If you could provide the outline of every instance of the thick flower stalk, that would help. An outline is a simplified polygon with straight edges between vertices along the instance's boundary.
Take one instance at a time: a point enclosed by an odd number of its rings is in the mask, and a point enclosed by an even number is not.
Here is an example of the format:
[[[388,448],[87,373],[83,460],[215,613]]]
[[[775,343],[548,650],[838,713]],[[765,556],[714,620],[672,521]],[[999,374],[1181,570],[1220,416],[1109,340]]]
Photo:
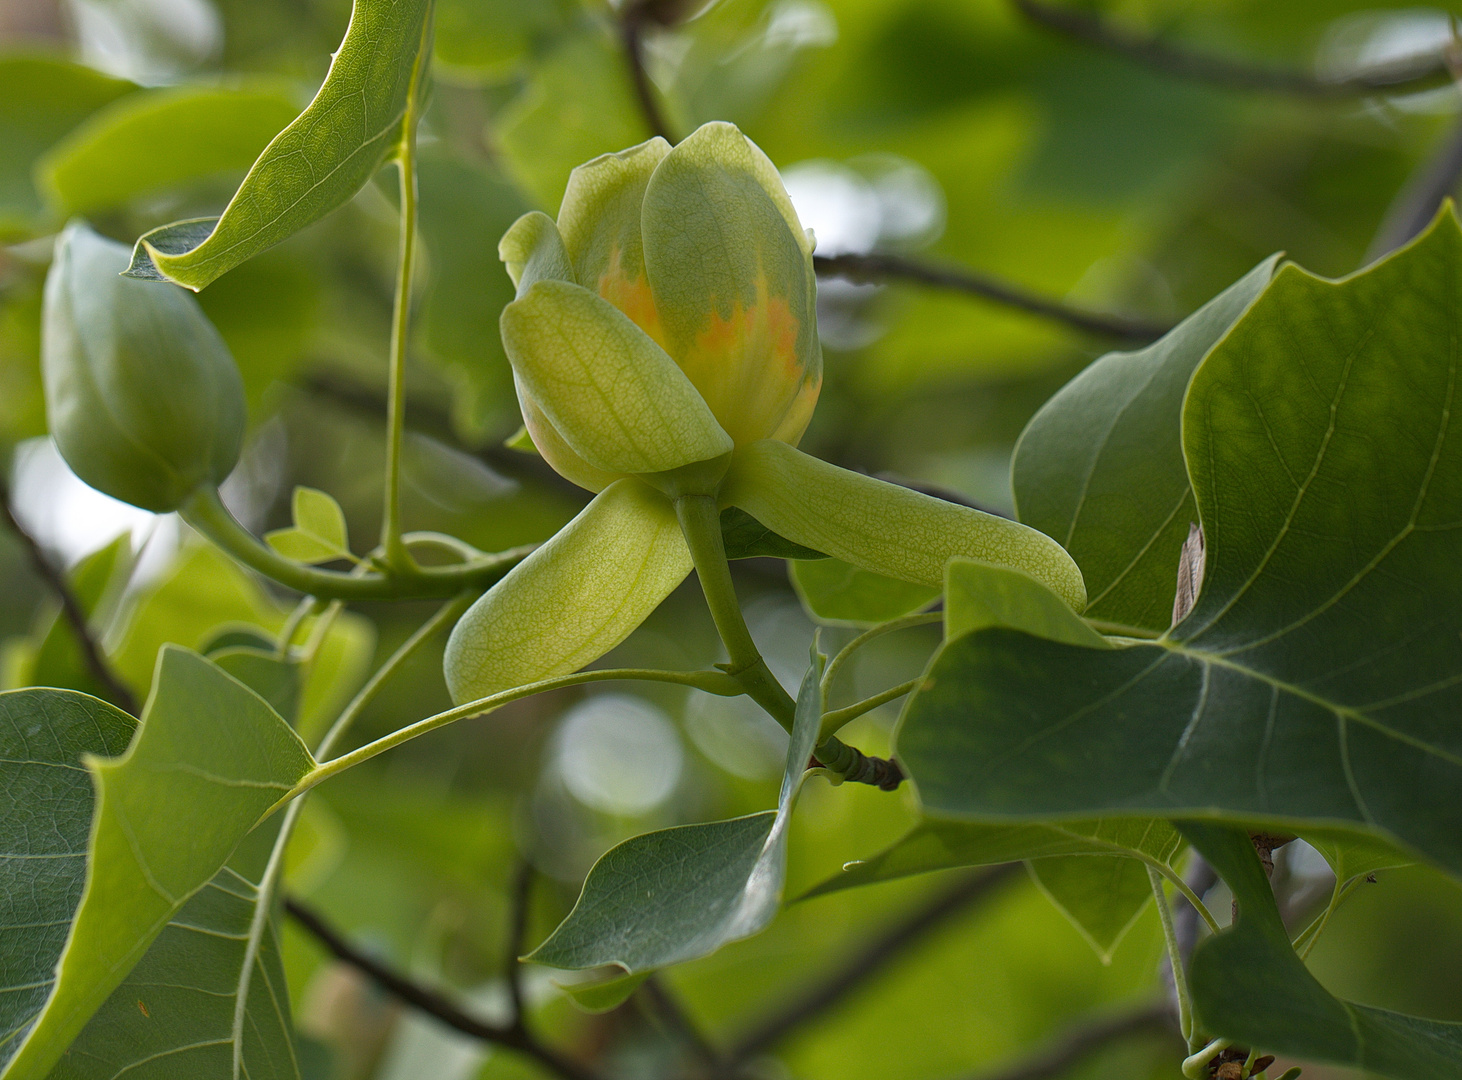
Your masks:
[[[794,449],[810,419],[822,381],[811,245],[772,163],[730,123],[706,124],[673,149],[659,138],[575,169],[556,222],[536,211],[515,222],[499,247],[518,294],[502,313],[501,327],[527,430],[540,453],[560,474],[598,495],[576,519],[479,599],[456,626],[448,646],[445,674],[458,702],[576,670],[621,642],[697,566],[714,613],[734,604],[716,519],[720,509],[736,505],[791,540],[881,574],[938,587],[949,559],[959,555],[1020,568],[1042,580],[1079,612],[1086,603],[1081,574],[1060,545],[1030,528],[832,466]],[[737,673],[738,650],[760,662],[744,633],[717,616]]]

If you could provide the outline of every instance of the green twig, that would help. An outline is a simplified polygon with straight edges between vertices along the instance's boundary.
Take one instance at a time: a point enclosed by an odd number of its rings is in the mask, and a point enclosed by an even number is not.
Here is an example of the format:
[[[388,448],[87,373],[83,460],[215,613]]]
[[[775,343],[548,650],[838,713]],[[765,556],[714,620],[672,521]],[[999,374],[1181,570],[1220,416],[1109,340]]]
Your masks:
[[[1194,1049],[1195,1032],[1190,994],[1187,982],[1187,977],[1171,911],[1163,884],[1164,877],[1155,867],[1148,865],[1147,870],[1162,928],[1169,961],[1172,969],[1180,1030],[1190,1050]]]
[[[823,742],[830,738],[842,727],[854,719],[867,713],[916,689],[922,680],[914,679],[898,685],[847,707],[827,712],[823,716],[819,736],[819,742]]]
[[[382,753],[417,737],[459,720],[480,715],[512,702],[553,690],[600,681],[624,680],[655,681],[688,686],[722,696],[738,696],[745,691],[736,680],[720,671],[675,672],[652,669],[603,669],[550,678],[499,692],[423,719],[362,746],[351,752],[318,764],[275,804],[265,816],[322,782]]]
[[[204,488],[197,493],[181,508],[184,520],[241,563],[281,585],[309,595],[329,600],[395,600],[449,598],[466,589],[486,590],[532,551],[529,545],[464,563],[426,567],[416,566],[387,573],[348,573],[310,567],[285,559],[246,530],[223,505],[216,490]]]
[[[825,696],[832,689],[836,676],[857,651],[882,635],[895,631],[940,622],[943,618],[943,612],[920,612],[885,622],[866,631],[856,637],[845,646],[832,658],[823,674],[822,685]]]
[[[676,512],[713,619],[730,659],[723,669],[739,683],[744,691],[790,733],[797,705],[772,674],[749,631],[737,599],[724,546],[717,502],[712,496],[688,495],[675,499]],[[870,784],[892,791],[904,777],[896,763],[871,757],[831,736],[819,740],[815,753],[818,763],[843,779]]]

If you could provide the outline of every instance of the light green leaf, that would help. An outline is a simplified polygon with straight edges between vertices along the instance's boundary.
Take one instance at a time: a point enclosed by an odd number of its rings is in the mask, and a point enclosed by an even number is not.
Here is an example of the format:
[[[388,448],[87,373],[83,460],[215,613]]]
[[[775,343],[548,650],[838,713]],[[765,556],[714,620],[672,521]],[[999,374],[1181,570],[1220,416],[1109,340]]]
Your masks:
[[[292,517],[296,527],[343,552],[349,551],[347,527],[343,511],[336,500],[326,492],[298,485],[292,495]]]
[[[572,449],[592,467],[616,474],[645,474],[663,472],[728,454],[733,446],[696,389],[672,359],[615,306],[581,287],[565,281],[541,280],[504,309],[501,322],[504,346],[524,389]]]
[[[874,625],[917,611],[938,597],[940,589],[899,580],[861,569],[838,559],[825,558],[813,561],[794,561],[790,563],[789,572],[793,586],[805,608],[817,621],[838,625]]]
[[[1358,837],[1349,834],[1319,830],[1303,830],[1301,837],[1321,854],[1334,872],[1339,883],[1378,871],[1412,865],[1416,860],[1393,846],[1369,837]]]
[[[0,865],[0,893],[6,900],[0,919],[0,1074],[7,1065],[49,996],[73,916],[81,900],[86,871],[86,853],[94,800],[93,788],[83,762],[90,755],[114,756],[125,751],[137,724],[132,717],[98,699],[70,690],[26,689],[0,694]]]
[[[801,685],[777,810],[723,821],[666,829],[631,838],[608,851],[591,869],[578,902],[566,920],[526,960],[555,967],[577,970],[616,964],[632,975],[702,957],[730,942],[759,933],[774,918],[781,901],[785,875],[787,832],[791,813],[817,738],[822,712],[820,681],[824,661],[817,655]]]
[[[452,420],[458,433],[474,441],[483,439],[509,415],[514,401],[510,373],[498,328],[500,310],[515,297],[512,284],[495,255],[494,245],[526,207],[522,195],[499,175],[458,158],[437,147],[424,147],[419,156],[419,229],[429,258],[430,276],[420,302],[419,337],[424,356],[433,362],[453,384]],[[437,15],[439,33],[445,33],[440,6]]]
[[[501,114],[494,128],[498,144],[511,175],[542,209],[553,211],[562,199],[571,170],[594,157],[636,144],[649,136],[626,71],[622,48],[600,22],[583,16],[576,28],[564,35],[533,66],[519,96]]]
[[[1462,1024],[1433,1021],[1339,1000],[1324,989],[1294,952],[1260,862],[1246,832],[1209,823],[1183,823],[1183,832],[1230,886],[1238,903],[1238,919],[1232,928],[1198,944],[1189,976],[1197,1018],[1203,1030],[1247,1044],[1309,1060],[1354,1066],[1398,1080],[1451,1080],[1462,1073]]]
[[[1363,273],[1332,283],[1287,266],[1196,372],[1184,408],[1184,449],[1207,541],[1207,572],[1193,612],[1159,642],[1101,651],[1053,643],[1002,629],[983,630],[947,644],[905,713],[896,748],[931,813],[989,820],[1146,813],[1218,815],[1292,830],[1320,826],[1379,836],[1462,873],[1462,680],[1462,444],[1451,421],[1462,332],[1462,230],[1449,210],[1417,243]]]
[[[301,685],[299,663],[277,657],[272,651],[248,646],[230,646],[207,653],[207,658],[255,692],[287,722],[293,723],[297,714]]]
[[[624,1003],[653,972],[647,971],[586,983],[558,984],[580,1009],[591,1014],[605,1013]]]
[[[1028,870],[1040,889],[1067,918],[1093,949],[1104,964],[1109,963],[1116,948],[1152,899],[1152,886],[1143,862],[1128,857],[1104,855],[1075,855],[1040,859],[1027,863]]]
[[[259,1080],[295,1080],[300,1077],[275,918],[262,923],[258,946],[250,952],[250,939],[264,873],[281,821],[275,816],[248,835],[224,867],[175,914],[125,980],[111,993],[47,1080],[105,1080],[136,1075],[139,1069],[163,1070],[161,1075]]]
[[[796,542],[872,572],[937,589],[943,586],[945,565],[953,557],[962,556],[1025,570],[1054,590],[1076,610],[1084,608],[1084,590],[1077,566],[1054,541],[1026,526],[837,467],[807,455],[782,442],[768,439],[738,449],[722,490],[721,503],[742,508],[777,533]]]
[[[399,145],[410,95],[419,91],[423,48],[428,45],[430,0],[355,0],[349,27],[320,89],[310,106],[272,140],[249,171],[220,218],[179,222],[147,233],[137,242],[129,275],[168,280],[198,290],[241,263],[292,235],[352,198]]]
[[[137,89],[134,83],[102,74],[92,68],[56,57],[33,53],[0,57],[0,146],[6,148],[0,158],[0,242],[18,239],[45,225],[44,204],[32,183],[32,170],[36,159],[94,111]]]
[[[149,90],[130,95],[98,111],[56,145],[36,165],[37,184],[58,217],[91,213],[119,206],[136,197],[175,188],[223,173],[246,170],[275,135],[295,118],[299,110],[289,90],[277,83],[257,81],[233,86],[193,86]]]
[[[1020,630],[1038,637],[1093,648],[1106,648],[1108,643],[1048,587],[1024,571],[963,558],[954,558],[946,569],[945,608],[945,639],[951,640],[981,629],[998,626]]]
[[[87,759],[98,793],[91,833],[86,886],[57,969],[56,983],[47,1003],[4,1074],[6,1080],[40,1080],[184,905],[217,874],[261,816],[315,764],[294,732],[256,694],[195,653],[172,645],[159,655],[156,685],[128,753],[117,759]],[[187,822],[187,844],[178,843],[179,822]]]
[[[1181,440],[1182,405],[1190,378],[1201,361],[1268,286],[1281,256],[1266,260],[1155,343],[1138,352],[1109,354],[1099,359],[1052,397],[1028,424],[1015,450],[1012,472],[1019,519],[1059,540],[1081,567],[1090,598],[1087,616],[1120,627],[1159,634],[1171,624],[1178,554],[1192,521],[1197,520]]]
[[[558,6],[546,0],[437,0],[434,13],[435,29],[434,66],[444,80],[470,84],[503,78],[519,67],[537,39],[555,28],[559,18]]]
[[[489,590],[460,619],[449,638],[444,664],[448,687],[457,702],[471,701],[498,691],[578,670],[624,640],[688,574],[692,563],[671,503],[635,479],[624,479],[606,488],[572,521]]]
[[[1155,866],[1170,865],[1182,846],[1181,838],[1168,822],[1155,819],[1114,819],[1058,824],[995,825],[926,819],[887,850],[864,861],[850,862],[843,872],[807,892],[807,897],[944,869],[1071,855],[1124,855]]]
[[[265,537],[266,542],[283,557],[304,563],[316,563],[353,558],[349,549],[346,521],[339,505],[328,493],[298,485],[292,496],[293,527],[271,531]]]

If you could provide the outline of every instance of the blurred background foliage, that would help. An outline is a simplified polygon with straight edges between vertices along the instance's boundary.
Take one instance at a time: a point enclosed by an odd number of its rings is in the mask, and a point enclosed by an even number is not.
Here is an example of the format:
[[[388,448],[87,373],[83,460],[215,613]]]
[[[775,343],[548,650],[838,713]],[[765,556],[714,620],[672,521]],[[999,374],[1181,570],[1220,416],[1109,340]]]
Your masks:
[[[1007,0],[683,0],[642,21],[645,63],[667,123],[680,134],[711,118],[736,121],[777,163],[822,255],[884,253],[943,260],[1083,308],[1175,321],[1277,249],[1326,276],[1355,271],[1398,193],[1457,131],[1462,97],[1450,84],[1385,95],[1304,95],[1225,86],[1143,65],[1036,25]],[[0,450],[16,515],[56,564],[69,566],[114,666],[140,697],[163,640],[203,647],[233,626],[278,630],[292,605],[164,519],[110,501],[72,478],[46,439],[38,369],[39,296],[55,229],[78,212],[124,243],[157,224],[219,210],[257,153],[317,87],[349,16],[348,0],[0,0]],[[585,870],[611,843],[653,827],[733,816],[772,805],[785,735],[752,707],[665,686],[551,693],[416,741],[322,789],[291,852],[290,887],[382,956],[486,1010],[503,1010],[511,885],[524,858],[537,869],[527,936],[531,945],[568,911]],[[498,236],[525,208],[555,210],[571,166],[648,137],[613,7],[591,0],[438,0],[436,87],[422,135],[421,219],[405,518],[408,529],[446,529],[487,550],[546,538],[585,501],[533,458],[502,447],[519,422],[495,325],[512,289],[495,255]],[[241,364],[253,419],[248,452],[225,492],[236,514],[258,532],[288,524],[290,491],[302,483],[334,494],[358,538],[378,528],[384,374],[395,236],[395,178],[387,174],[340,211],[212,285],[199,297]],[[1016,434],[1046,395],[1115,342],[955,292],[824,279],[820,304],[828,376],[806,448],[843,465],[935,485],[994,508],[1009,507],[1008,463]],[[929,1080],[995,1073],[1087,1018],[1154,998],[1160,938],[1149,906],[1106,964],[1024,875],[944,920],[863,986],[780,1042],[766,1076]],[[1072,7],[1185,49],[1324,78],[1445,47],[1448,13],[1404,0],[1072,0]],[[666,989],[713,1042],[732,1042],[945,887],[934,877],[792,904],[767,933],[666,975]],[[1462,1020],[1462,906],[1455,885],[1415,868],[1383,874],[1343,910],[1313,956],[1322,979],[1347,998]],[[534,1068],[406,1013],[291,927],[285,953],[300,1031],[319,1043],[335,1080],[531,1077]],[[810,785],[791,839],[791,896],[888,843],[911,822],[910,794]],[[642,994],[603,1016],[578,1012],[545,972],[528,974],[537,1020],[566,1048],[631,1077],[672,1071],[687,1048]],[[0,531],[4,684],[92,685],[24,548]],[[426,611],[363,604],[322,636],[301,697],[300,726],[316,725]],[[795,680],[814,632],[777,561],[738,564],[752,627],[781,678]],[[716,638],[692,582],[606,662],[692,668],[716,660]],[[428,649],[371,706],[362,741],[447,704],[438,656]],[[1177,1040],[1148,1029],[1060,1073],[1070,1077],[1176,1078]],[[937,639],[916,630],[866,650],[840,694],[850,701],[917,673]],[[851,741],[884,753],[893,705],[858,721]],[[1293,851],[1286,871],[1301,883],[1325,873],[1315,858]],[[835,647],[855,631],[831,627],[823,641]]]

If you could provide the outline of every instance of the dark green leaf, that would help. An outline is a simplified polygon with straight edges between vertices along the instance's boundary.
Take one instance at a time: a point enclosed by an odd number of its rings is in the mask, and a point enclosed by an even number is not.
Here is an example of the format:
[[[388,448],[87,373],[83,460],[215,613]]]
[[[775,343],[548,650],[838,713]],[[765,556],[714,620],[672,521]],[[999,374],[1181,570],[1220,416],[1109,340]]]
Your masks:
[[[1333,283],[1288,266],[1196,371],[1184,406],[1184,449],[1207,541],[1207,577],[1190,616],[1159,642],[1101,651],[1043,641],[1005,629],[984,630],[947,644],[906,714],[896,747],[929,812],[1003,820],[1111,814],[1212,814],[1292,828],[1341,826],[1386,837],[1462,873],[1462,675],[1462,443],[1450,425],[1462,333],[1462,230],[1449,210],[1418,243],[1362,274]]]
[[[81,900],[86,872],[86,853],[94,800],[93,787],[83,761],[89,755],[115,756],[125,751],[137,724],[132,717],[97,699],[70,690],[28,689],[0,694],[0,895],[6,898],[0,921],[0,1071],[9,1062],[50,994],[73,916]]]
[[[1245,832],[1206,823],[1185,823],[1181,830],[1228,883],[1239,905],[1239,919],[1231,929],[1201,943],[1195,952],[1190,975],[1197,1019],[1205,1031],[1257,1047],[1306,1059],[1350,1065],[1401,1080],[1450,1080],[1462,1074],[1462,1024],[1428,1020],[1342,1001],[1324,989],[1294,952],[1253,845]]]
[[[1012,473],[1020,520],[1061,541],[1080,566],[1088,587],[1087,617],[1141,632],[1161,633],[1171,622],[1178,551],[1196,516],[1181,440],[1182,405],[1190,378],[1200,362],[1270,283],[1279,255],[1265,261],[1154,344],[1134,353],[1110,353],[1092,364],[1045,404],[1030,422],[1016,447]]]
[[[161,652],[155,686],[133,744],[122,758],[86,760],[98,790],[84,893],[76,911],[50,998],[4,1073],[7,1080],[43,1078],[170,921],[222,868],[261,816],[314,765],[299,738],[258,696],[196,653],[171,645]],[[188,844],[177,842],[185,822]]]
[[[720,520],[726,557],[732,560],[759,557],[805,560],[827,559],[827,556],[786,539],[768,528],[745,511],[737,507],[728,507],[721,511]]]
[[[220,219],[178,222],[147,233],[137,243],[128,275],[171,281],[198,290],[253,256],[273,246],[349,200],[365,185],[399,144],[410,95],[418,90],[418,64],[428,26],[429,0],[356,0],[347,32],[314,101],[270,143],[251,168]]]
[[[579,900],[567,919],[526,959],[554,967],[578,970],[616,964],[633,975],[707,955],[727,943],[759,933],[771,920],[780,906],[785,874],[787,829],[795,799],[817,738],[822,708],[820,681],[823,664],[818,657],[803,680],[777,809],[730,820],[660,830],[629,839],[607,852],[590,871]]]

